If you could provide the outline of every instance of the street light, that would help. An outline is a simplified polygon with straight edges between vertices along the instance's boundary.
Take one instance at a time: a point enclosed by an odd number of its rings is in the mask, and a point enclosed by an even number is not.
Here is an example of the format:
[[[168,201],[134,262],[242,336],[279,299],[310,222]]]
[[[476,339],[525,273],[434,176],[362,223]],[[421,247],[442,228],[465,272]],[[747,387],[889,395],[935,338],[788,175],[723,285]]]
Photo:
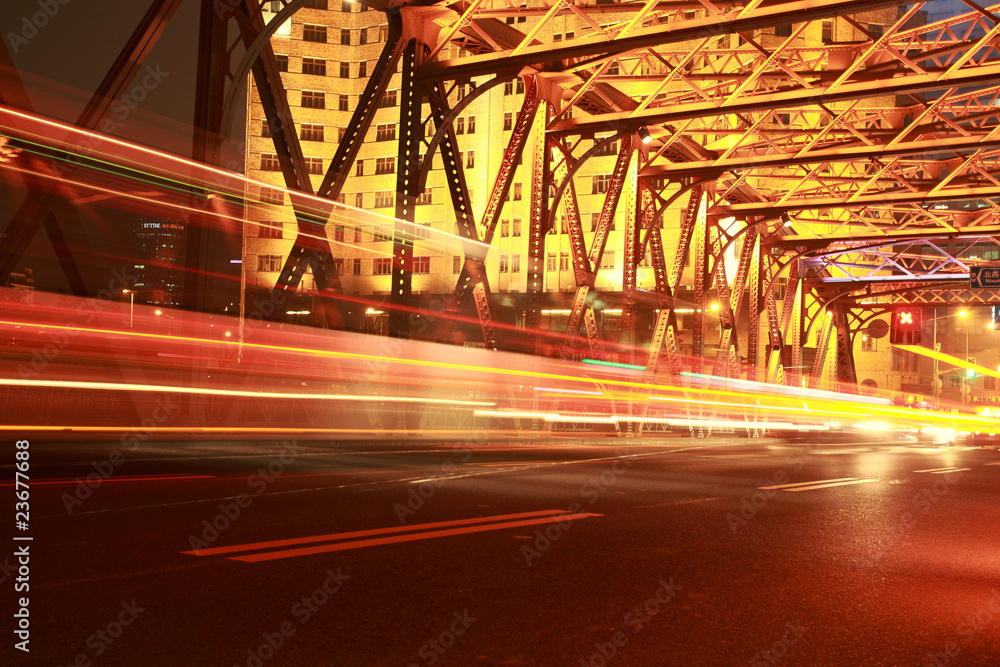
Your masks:
[[[122,294],[129,294],[130,298],[130,321],[129,319],[130,329],[134,328],[133,327],[134,303],[134,291],[126,289],[123,289]]]
[[[940,392],[939,383],[939,360],[935,355],[934,362],[934,375],[933,384],[935,401],[935,405],[938,405]],[[934,324],[933,331],[933,346],[934,352],[940,352],[937,340],[937,321],[941,319],[946,319],[953,316],[947,315],[938,317],[936,316],[932,318]],[[968,315],[968,310],[964,309],[955,314],[960,318],[966,318]],[[966,359],[968,356],[968,328],[966,328]],[[963,375],[963,389],[965,386],[965,379]],[[963,391],[963,403],[965,400],[965,392]],[[936,307],[932,312],[936,315]]]

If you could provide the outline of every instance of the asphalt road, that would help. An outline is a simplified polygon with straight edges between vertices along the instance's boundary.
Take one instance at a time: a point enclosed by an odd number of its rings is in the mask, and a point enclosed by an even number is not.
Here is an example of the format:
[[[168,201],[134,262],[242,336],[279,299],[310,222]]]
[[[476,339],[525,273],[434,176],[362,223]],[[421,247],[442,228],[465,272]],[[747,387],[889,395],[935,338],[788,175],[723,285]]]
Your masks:
[[[6,665],[268,665],[1000,665],[1000,453],[993,449],[937,448],[902,442],[784,444],[770,440],[622,439],[576,445],[554,439],[534,444],[332,443],[294,441],[145,443],[131,451],[117,442],[30,444],[30,522],[0,555]],[[30,654],[15,650],[18,600],[29,596]],[[14,551],[29,544],[29,591],[14,593],[18,566]],[[14,442],[5,445],[4,496],[14,495]]]

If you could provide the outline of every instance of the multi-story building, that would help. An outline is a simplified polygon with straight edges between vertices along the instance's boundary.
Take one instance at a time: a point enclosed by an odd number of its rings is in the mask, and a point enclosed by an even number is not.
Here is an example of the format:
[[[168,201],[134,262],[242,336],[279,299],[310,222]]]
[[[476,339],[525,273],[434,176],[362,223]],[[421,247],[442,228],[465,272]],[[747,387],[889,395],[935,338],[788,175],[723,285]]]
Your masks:
[[[183,302],[184,273],[185,267],[184,258],[187,234],[185,224],[172,220],[141,217],[134,224],[134,240],[135,260],[133,271],[135,278],[133,287],[139,302],[170,307],[180,307]]]
[[[386,15],[352,2],[311,0],[271,39],[314,188],[319,187],[388,36]],[[345,293],[381,301],[389,294],[392,265],[391,219],[395,212],[400,75],[398,66],[338,201],[358,213],[337,216],[326,228]],[[243,266],[247,294],[272,288],[293,245],[297,228],[273,146],[256,89],[250,86],[247,120],[247,170],[249,178],[262,184],[249,190]],[[523,80],[516,78],[477,98],[453,124],[476,219],[480,221],[525,94]],[[513,324],[522,321],[528,266],[527,248],[531,199],[530,157],[526,154],[516,172],[486,263],[491,289],[498,294],[496,316]],[[896,8],[858,14],[853,22],[835,18],[814,22],[802,30],[791,24],[748,34],[756,44],[772,50],[791,38],[790,47],[820,49],[831,43],[863,42],[898,21]],[[543,326],[557,331],[569,312],[575,284],[569,237],[561,219],[546,236]],[[620,146],[615,142],[586,162],[574,180],[586,245],[590,247]],[[457,244],[439,243],[414,250],[413,294],[447,294],[452,292],[463,263]],[[619,205],[615,232],[610,235],[597,275],[605,331],[613,341],[624,267],[624,209]],[[438,156],[416,208],[415,222],[445,236],[455,233],[455,216]],[[610,81],[627,95],[640,95],[668,72],[655,60],[621,59],[609,68]],[[544,26],[545,39],[553,42],[583,36],[595,30],[574,14],[556,16]],[[822,127],[827,121],[818,110],[776,110],[768,127]],[[683,197],[661,219],[667,263],[672,265],[685,201]],[[798,175],[758,173],[748,183],[763,195]],[[741,36],[721,36],[713,47],[720,54],[756,48]],[[653,291],[654,279],[648,255],[638,269],[639,289]],[[486,79],[453,86],[449,99],[453,105]],[[518,15],[505,20],[526,33],[539,16]],[[708,148],[724,148],[734,135],[730,130],[704,142]],[[862,106],[893,107],[899,100],[876,98],[863,101]],[[690,324],[690,308],[678,310],[682,330]],[[685,284],[689,286],[694,263],[685,258]],[[582,140],[581,152],[608,135]],[[301,283],[306,293],[314,287],[310,274]],[[606,23],[622,19],[609,12]],[[291,312],[308,310],[292,305]]]

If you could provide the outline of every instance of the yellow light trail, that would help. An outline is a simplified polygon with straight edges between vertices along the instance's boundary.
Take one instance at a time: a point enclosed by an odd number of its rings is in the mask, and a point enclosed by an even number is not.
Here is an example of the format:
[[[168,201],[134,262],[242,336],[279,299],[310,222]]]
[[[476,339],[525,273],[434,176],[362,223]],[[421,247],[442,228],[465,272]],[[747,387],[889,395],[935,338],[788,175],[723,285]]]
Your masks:
[[[202,388],[167,385],[137,384],[73,381],[0,378],[0,386],[27,387],[41,387],[75,389],[146,392],[161,392],[187,394],[255,398],[267,398],[309,400],[383,402],[425,403],[476,407],[481,406],[489,407],[496,404],[492,402],[468,401],[449,399],[372,395],[304,394],[273,392],[260,392],[214,388]]]

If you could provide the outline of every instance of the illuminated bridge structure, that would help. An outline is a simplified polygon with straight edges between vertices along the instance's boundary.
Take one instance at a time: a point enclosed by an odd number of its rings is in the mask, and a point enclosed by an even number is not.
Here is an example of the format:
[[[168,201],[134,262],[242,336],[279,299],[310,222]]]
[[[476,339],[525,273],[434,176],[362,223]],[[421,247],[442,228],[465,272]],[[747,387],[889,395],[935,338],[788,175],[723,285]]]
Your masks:
[[[261,99],[300,232],[273,288],[278,303],[311,272],[325,325],[336,327],[345,315],[335,250],[315,225],[327,226],[392,76],[401,71],[393,240],[388,334],[406,338],[420,304],[412,291],[414,237],[409,228],[434,155],[440,154],[464,259],[444,311],[477,319],[486,348],[504,349],[506,336],[495,315],[498,305],[484,263],[519,164],[530,173],[525,329],[540,350],[547,235],[557,217],[567,226],[575,288],[567,326],[550,356],[629,362],[670,381],[686,369],[718,376],[811,387],[856,386],[853,339],[894,304],[996,304],[995,291],[969,288],[969,272],[987,261],[966,251],[1000,235],[1000,7],[964,0],[966,12],[930,22],[926,12],[939,2],[904,3],[900,0],[695,0],[510,2],[360,1],[387,17],[384,45],[319,187],[314,189],[270,37],[310,1],[203,0],[199,35],[195,166],[179,167],[167,158],[140,157],[125,143],[95,149],[59,130],[40,140],[35,120],[3,115],[4,165],[27,172],[32,190],[0,240],[0,283],[7,282],[34,236],[44,227],[76,295],[92,296],[74,262],[52,208],[66,184],[52,185],[53,165],[69,159],[80,182],[124,175],[141,163],[168,204],[225,220],[242,221],[244,188],[224,177],[223,145],[245,100],[248,75]],[[454,121],[479,96],[512,80],[523,85],[523,103],[508,135],[480,217],[474,216]],[[75,125],[98,133],[116,101],[132,86],[181,0],[155,0]],[[611,141],[620,147],[590,243],[580,219],[575,176]],[[596,274],[610,236],[621,235],[620,327],[611,346],[595,312]],[[0,46],[0,101],[6,110],[32,111],[5,47]],[[203,241],[194,227],[188,235],[186,306],[197,310]],[[691,309],[690,362],[681,359],[677,309]],[[550,22],[570,16],[585,28],[554,42]],[[637,272],[648,253],[656,284],[652,293],[638,289]],[[848,41],[820,34],[831,21],[850,28]],[[452,106],[453,93],[472,79],[486,80]],[[873,11],[892,18],[875,29],[859,16]],[[677,234],[664,235],[661,222],[670,211],[678,219]],[[446,318],[434,338],[447,339]]]

